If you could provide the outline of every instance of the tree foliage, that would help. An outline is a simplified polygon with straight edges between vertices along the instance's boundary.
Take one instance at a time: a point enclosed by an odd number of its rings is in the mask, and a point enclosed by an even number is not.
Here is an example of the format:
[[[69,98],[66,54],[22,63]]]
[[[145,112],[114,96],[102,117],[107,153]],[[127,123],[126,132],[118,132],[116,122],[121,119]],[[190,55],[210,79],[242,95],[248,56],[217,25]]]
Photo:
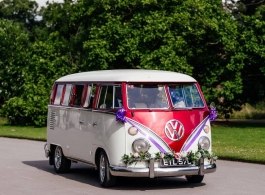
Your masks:
[[[61,47],[62,42],[57,42],[56,35],[51,35],[49,39],[45,42],[40,41],[33,44],[31,48],[30,56],[31,60],[28,65],[22,72],[27,75],[24,79],[23,85],[21,85],[22,91],[19,96],[11,97],[2,108],[2,113],[7,116],[12,116],[10,122],[14,124],[24,124],[22,125],[32,124],[40,126],[46,123],[47,107],[49,100],[52,85],[55,80],[63,75],[70,74],[72,70],[65,55],[61,55],[68,49]]]
[[[234,109],[239,109],[242,103],[236,96],[242,92],[242,82],[240,70],[243,68],[243,60],[245,56],[237,41],[238,33],[238,26],[236,21],[227,13],[223,11],[221,2],[205,0],[205,1],[182,0],[160,1],[153,0],[151,1],[137,0],[131,1],[113,1],[83,1],[76,5],[77,12],[73,18],[77,21],[81,21],[80,24],[85,26],[79,35],[83,43],[83,53],[84,67],[89,70],[98,69],[136,68],[169,70],[189,74],[195,77],[202,85],[208,101],[216,101],[221,98],[219,109],[224,112],[230,112]],[[90,9],[81,9],[87,7]]]
[[[2,0],[0,3],[0,17],[5,19],[7,20],[11,20],[18,23],[22,24],[24,26],[29,30],[31,30],[34,25],[37,21],[36,20],[38,4],[34,1],[24,0]]]
[[[27,124],[44,125],[45,121],[50,90],[53,82],[62,75],[76,72],[105,69],[152,69],[169,70],[189,74],[198,80],[208,102],[214,101],[217,105],[219,113],[227,114],[240,109],[245,102],[256,102],[264,98],[264,87],[263,83],[265,72],[262,62],[264,61],[264,10],[262,2],[247,0],[227,5],[215,0],[163,0],[122,0],[108,0],[104,1],[94,0],[66,0],[62,3],[49,3],[37,13],[37,3],[27,0],[4,0],[0,5],[1,28],[0,34],[1,42],[0,53],[4,57],[0,59],[0,77],[2,82],[0,96],[1,103],[5,103],[1,112],[5,116],[13,115],[15,124]],[[255,9],[247,10],[251,3],[255,3]],[[36,20],[36,13],[41,15],[41,20]],[[256,100],[248,94],[255,94]],[[14,79],[13,74],[19,75]]]
[[[246,15],[247,16],[242,16],[241,21],[242,25],[241,30],[240,42],[243,47],[245,55],[247,56],[244,61],[244,69],[242,70],[242,74],[244,90],[242,94],[242,98],[244,102],[248,102],[256,105],[260,101],[265,99],[265,65],[264,67],[265,56],[265,5],[258,8],[254,14],[250,16]]]
[[[1,55],[0,62],[0,105],[4,103],[4,102],[12,97],[19,96],[22,91],[21,85],[23,84],[24,79],[27,75],[23,74],[23,71],[27,66],[30,60],[29,55],[29,48],[30,46],[28,34],[15,22],[6,20],[0,19],[0,57]]]

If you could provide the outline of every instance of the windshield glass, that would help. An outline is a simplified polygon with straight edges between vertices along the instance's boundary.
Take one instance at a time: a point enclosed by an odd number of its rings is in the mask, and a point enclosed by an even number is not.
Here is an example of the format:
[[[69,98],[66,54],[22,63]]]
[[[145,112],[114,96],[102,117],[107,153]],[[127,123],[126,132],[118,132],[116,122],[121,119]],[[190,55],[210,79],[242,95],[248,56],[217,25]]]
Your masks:
[[[171,100],[174,107],[175,108],[182,108],[189,107],[196,108],[200,108],[204,107],[204,104],[201,97],[199,92],[195,84],[188,84],[184,85],[178,84],[171,84],[173,85],[168,85],[168,88],[170,95]]]
[[[163,85],[153,84],[127,84],[127,93],[128,107],[131,108],[143,109],[148,108],[161,108],[161,109],[165,108],[169,108],[168,98],[167,98],[166,94],[165,89]]]

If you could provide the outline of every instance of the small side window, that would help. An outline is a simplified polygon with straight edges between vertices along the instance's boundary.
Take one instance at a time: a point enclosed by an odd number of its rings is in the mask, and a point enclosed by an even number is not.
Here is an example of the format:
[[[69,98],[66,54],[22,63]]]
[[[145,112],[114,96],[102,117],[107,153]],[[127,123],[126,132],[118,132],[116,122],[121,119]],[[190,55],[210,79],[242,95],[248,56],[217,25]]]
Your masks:
[[[114,86],[114,108],[119,108],[123,107],[122,94],[121,86]]]
[[[83,95],[84,85],[75,85],[75,91],[72,95],[74,96],[73,105],[76,106],[81,106],[82,104],[82,99]]]
[[[83,96],[84,100],[83,107],[89,107],[90,104],[91,92],[92,87],[91,86],[87,86],[84,92],[84,98]]]
[[[101,86],[100,89],[98,105],[97,107],[103,109],[116,109],[121,108],[123,103],[122,100],[122,95],[121,86],[119,85],[113,85],[115,86],[110,85],[108,86]]]
[[[113,109],[113,86],[102,86],[100,89],[99,100],[98,104],[98,108],[105,109]]]
[[[50,104],[54,104],[55,95],[57,86],[55,83],[52,88],[52,89],[50,97]]]
[[[59,105],[61,102],[62,94],[64,86],[65,85],[59,85],[57,86],[56,95],[54,100],[54,104],[55,104]]]
[[[94,97],[96,90],[96,85],[93,85],[93,83],[90,87],[90,85],[87,86],[87,90],[85,90],[85,93],[83,97],[84,101],[83,102],[83,107],[88,108],[92,108],[93,106]]]
[[[64,96],[62,103],[62,105],[66,105],[66,107],[69,103],[70,97],[72,86],[72,84],[66,84],[66,86]]]

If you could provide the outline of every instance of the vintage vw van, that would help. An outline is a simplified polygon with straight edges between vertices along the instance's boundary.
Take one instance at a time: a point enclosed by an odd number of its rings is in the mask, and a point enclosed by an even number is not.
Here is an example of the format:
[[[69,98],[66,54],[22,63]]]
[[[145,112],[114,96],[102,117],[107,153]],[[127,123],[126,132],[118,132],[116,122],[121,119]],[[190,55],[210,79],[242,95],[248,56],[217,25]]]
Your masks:
[[[47,142],[44,147],[46,157],[49,157],[49,164],[54,166],[56,172],[61,173],[69,171],[72,162],[83,162],[96,168],[99,173],[99,181],[102,187],[110,187],[115,185],[116,177],[150,177],[185,176],[188,182],[198,183],[203,180],[204,174],[216,172],[216,156],[212,153],[211,128],[210,121],[216,118],[215,108],[208,108],[199,85],[195,79],[185,74],[167,71],[134,69],[136,70],[107,70],[86,72],[68,75],[56,80],[53,86],[48,107],[47,130]]]

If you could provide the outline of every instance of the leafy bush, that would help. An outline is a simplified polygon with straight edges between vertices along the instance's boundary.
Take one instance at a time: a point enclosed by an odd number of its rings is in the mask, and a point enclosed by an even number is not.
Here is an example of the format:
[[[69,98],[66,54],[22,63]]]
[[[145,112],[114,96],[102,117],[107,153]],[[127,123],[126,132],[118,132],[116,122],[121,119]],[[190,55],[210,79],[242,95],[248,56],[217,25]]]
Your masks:
[[[46,119],[47,113],[47,100],[48,99],[44,100],[39,97],[35,97],[31,99],[24,99],[20,97],[15,97],[10,99],[6,102],[2,108],[1,113],[4,116],[8,116],[8,121],[10,124],[17,125],[29,125],[40,126],[44,126],[46,123],[47,117]]]

